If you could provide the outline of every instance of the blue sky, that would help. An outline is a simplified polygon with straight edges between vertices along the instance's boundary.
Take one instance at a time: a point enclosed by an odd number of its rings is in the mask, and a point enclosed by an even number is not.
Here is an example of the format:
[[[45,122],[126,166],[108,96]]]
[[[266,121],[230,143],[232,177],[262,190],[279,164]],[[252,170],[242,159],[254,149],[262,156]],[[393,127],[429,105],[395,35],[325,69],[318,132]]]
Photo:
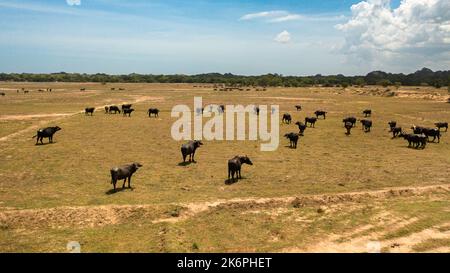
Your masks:
[[[178,0],[49,0],[45,1],[29,0],[0,0],[0,72],[67,72],[120,74],[124,73],[189,74],[215,72],[251,75],[269,73],[278,73],[286,75],[335,74],[364,74],[377,68],[393,72],[411,72],[424,66],[434,69],[449,69],[450,28],[445,28],[449,14],[436,14],[447,5],[447,1],[433,0],[426,7],[417,0],[404,0],[405,4],[401,6],[399,1],[378,0],[356,1],[329,0],[325,1],[283,0],[274,1],[252,0],[243,1],[205,0],[182,1]],[[430,18],[414,19],[410,14],[425,11],[431,14],[431,28],[435,31],[430,33]],[[427,30],[427,38],[422,34],[410,35],[422,27]],[[402,26],[397,26],[398,22],[417,26],[409,30]]]

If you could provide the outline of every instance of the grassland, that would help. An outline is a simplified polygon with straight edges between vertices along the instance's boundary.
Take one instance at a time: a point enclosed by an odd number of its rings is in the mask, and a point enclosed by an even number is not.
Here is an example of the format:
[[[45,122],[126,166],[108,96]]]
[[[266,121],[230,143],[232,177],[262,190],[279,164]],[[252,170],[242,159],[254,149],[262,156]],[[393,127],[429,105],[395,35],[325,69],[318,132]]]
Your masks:
[[[409,149],[403,139],[391,139],[386,122],[396,120],[406,131],[412,124],[430,126],[436,121],[450,121],[450,104],[444,103],[447,91],[428,88],[402,87],[391,97],[384,96],[382,87],[350,88],[273,88],[266,91],[220,92],[185,84],[134,84],[0,83],[0,89],[8,94],[0,99],[0,208],[0,251],[52,251],[63,252],[68,241],[80,241],[83,251],[107,252],[130,251],[148,252],[189,251],[366,251],[365,244],[370,240],[383,240],[383,251],[449,251],[449,227],[450,143],[448,135],[444,133],[440,143],[430,143],[425,150]],[[278,151],[261,153],[259,141],[207,141],[198,151],[196,164],[181,166],[180,143],[171,139],[170,128],[175,119],[170,117],[170,110],[177,104],[193,105],[193,96],[202,96],[204,104],[256,104],[279,105],[281,113],[289,112],[296,122],[320,108],[329,112],[326,120],[320,120],[314,129],[308,128],[297,150],[289,149],[287,140],[282,139]],[[292,199],[298,196],[335,196],[339,194],[384,191],[392,188],[419,189],[428,186],[433,189],[388,198],[369,196],[341,202],[316,202],[298,207]],[[144,166],[134,177],[132,189],[111,193],[109,170],[112,166],[132,161],[140,161]],[[226,185],[226,160],[237,154],[247,154],[255,166],[245,166],[243,172],[244,179],[232,185]],[[351,115],[361,117],[361,110],[372,108],[374,125],[371,133],[364,133],[359,126],[347,137],[341,122],[343,117]],[[80,112],[87,106],[100,106],[132,102],[136,111],[131,118],[105,114],[100,109],[90,118]],[[32,138],[37,128],[56,124],[64,129],[56,135],[54,144],[35,146]],[[159,118],[148,118],[146,111],[151,106],[163,110]],[[15,93],[22,87],[32,90],[52,88],[53,92]],[[280,134],[297,131],[296,125],[280,125]],[[303,111],[295,111],[295,104],[303,105]],[[110,91],[111,87],[125,88],[121,91]]]

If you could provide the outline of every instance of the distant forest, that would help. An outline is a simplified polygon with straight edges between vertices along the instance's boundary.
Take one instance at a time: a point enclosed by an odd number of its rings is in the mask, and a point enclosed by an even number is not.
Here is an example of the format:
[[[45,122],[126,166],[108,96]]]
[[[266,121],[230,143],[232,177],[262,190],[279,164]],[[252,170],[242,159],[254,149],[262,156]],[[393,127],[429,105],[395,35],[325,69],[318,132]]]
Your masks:
[[[396,74],[379,71],[371,72],[365,76],[357,76],[331,75],[325,76],[320,74],[313,76],[285,76],[278,74],[269,74],[257,76],[244,76],[240,75],[212,73],[193,75],[157,75],[131,74],[125,75],[91,74],[67,73],[63,72],[47,74],[15,73],[0,73],[0,81],[33,82],[88,82],[111,83],[171,83],[224,84],[230,86],[274,86],[297,87],[316,85],[329,86],[345,86],[356,85],[360,86],[367,85],[379,85],[388,86],[392,85],[415,86],[421,85],[426,86],[434,86],[438,88],[450,85],[450,70],[444,71],[433,71],[427,68],[425,68],[410,74]]]

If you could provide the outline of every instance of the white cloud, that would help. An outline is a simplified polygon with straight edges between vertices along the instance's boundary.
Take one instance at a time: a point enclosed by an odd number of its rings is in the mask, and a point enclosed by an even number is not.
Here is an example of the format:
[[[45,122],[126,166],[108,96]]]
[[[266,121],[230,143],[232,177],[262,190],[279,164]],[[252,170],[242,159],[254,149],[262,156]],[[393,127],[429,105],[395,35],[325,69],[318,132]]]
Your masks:
[[[449,61],[450,45],[450,0],[403,0],[398,8],[392,9],[390,5],[391,0],[367,0],[351,6],[352,18],[345,23],[336,25],[336,28],[344,33],[345,41],[340,51],[347,55],[351,60],[379,65],[404,61],[411,62],[411,58],[419,60],[428,61],[432,58],[444,62]]]
[[[78,6],[81,5],[81,0],[66,0],[66,3],[71,6],[76,6],[74,5]]]
[[[291,40],[291,35],[288,31],[284,30],[275,37],[274,40],[279,43],[289,43]]]
[[[302,18],[302,16],[298,14],[292,14],[286,11],[280,10],[273,10],[271,11],[266,11],[255,13],[253,13],[247,14],[241,17],[240,20],[246,20],[265,19],[269,22],[283,22],[295,20],[298,20]]]

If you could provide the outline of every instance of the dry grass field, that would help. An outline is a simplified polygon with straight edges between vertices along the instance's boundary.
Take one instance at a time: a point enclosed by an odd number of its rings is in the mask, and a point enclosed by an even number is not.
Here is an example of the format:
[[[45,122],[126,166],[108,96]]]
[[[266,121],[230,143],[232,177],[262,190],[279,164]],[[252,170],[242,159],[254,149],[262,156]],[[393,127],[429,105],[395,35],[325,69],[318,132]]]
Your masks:
[[[404,139],[391,139],[387,122],[393,119],[408,132],[413,124],[432,127],[437,121],[450,121],[450,107],[447,90],[424,87],[402,87],[398,90],[387,91],[383,87],[347,88],[270,88],[265,91],[241,91],[225,92],[184,84],[5,83],[0,83],[0,90],[7,95],[0,98],[0,252],[65,252],[67,241],[79,241],[84,252],[367,252],[367,242],[380,241],[383,252],[450,252],[450,133],[443,133],[440,143],[429,143],[424,150],[410,149]],[[196,154],[197,163],[181,166],[180,142],[171,139],[170,129],[175,119],[170,116],[171,108],[179,103],[193,107],[193,96],[202,96],[204,104],[247,104],[280,105],[280,114],[291,113],[294,122],[290,125],[280,124],[280,136],[298,130],[294,123],[321,108],[329,112],[326,120],[319,120],[314,128],[307,129],[296,150],[288,148],[288,140],[281,138],[278,151],[261,153],[259,141],[206,141]],[[109,173],[110,167],[134,161],[144,164],[133,177],[133,188],[112,192]],[[255,165],[243,167],[243,179],[231,185],[227,184],[227,160],[237,154],[248,155]],[[374,125],[370,133],[364,133],[359,125],[346,137],[342,122],[343,117],[352,115],[362,118],[361,111],[371,108]],[[57,125],[63,129],[55,135],[55,144],[37,145],[32,137],[38,128]],[[104,105],[133,103],[136,110],[130,118],[120,115],[104,114]],[[146,112],[151,107],[162,109],[159,118],[149,118]],[[83,109],[88,106],[99,107],[92,117],[84,115]],[[32,91],[28,94],[16,93],[22,87]],[[303,111],[295,111],[295,104],[303,105]],[[53,92],[37,92],[52,87]]]

